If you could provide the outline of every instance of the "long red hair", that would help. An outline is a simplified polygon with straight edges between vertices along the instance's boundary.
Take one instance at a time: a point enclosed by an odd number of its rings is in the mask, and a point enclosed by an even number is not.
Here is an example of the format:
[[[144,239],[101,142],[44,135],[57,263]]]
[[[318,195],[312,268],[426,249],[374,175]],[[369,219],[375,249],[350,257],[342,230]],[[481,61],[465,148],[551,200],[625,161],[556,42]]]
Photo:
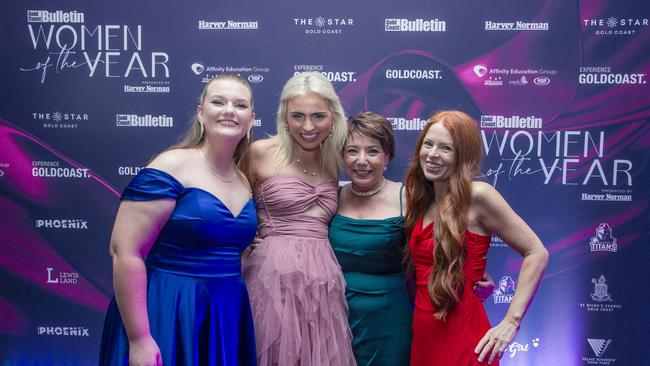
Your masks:
[[[480,133],[475,121],[468,115],[459,111],[439,111],[428,120],[418,138],[415,151],[405,177],[406,195],[408,209],[405,220],[405,225],[409,236],[418,220],[434,204],[434,234],[433,265],[428,282],[428,292],[437,310],[434,316],[443,321],[460,299],[464,285],[463,267],[465,256],[464,236],[468,225],[467,216],[471,198],[471,184],[478,172],[482,155]],[[454,152],[454,166],[450,175],[449,189],[437,203],[435,200],[434,184],[424,177],[419,155],[423,141],[430,127],[437,123],[442,123],[452,136]]]

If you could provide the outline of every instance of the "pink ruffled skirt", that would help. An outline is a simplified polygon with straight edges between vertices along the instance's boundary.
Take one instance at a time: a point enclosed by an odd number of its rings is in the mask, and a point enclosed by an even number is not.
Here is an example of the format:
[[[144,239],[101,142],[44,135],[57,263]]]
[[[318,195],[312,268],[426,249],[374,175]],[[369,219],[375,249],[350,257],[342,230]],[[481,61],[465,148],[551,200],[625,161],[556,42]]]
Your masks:
[[[327,239],[319,238],[302,238],[290,236],[268,236],[244,262],[243,268],[244,276],[249,292],[253,315],[257,348],[257,360],[259,365],[305,366],[356,365],[351,345],[352,336],[347,321],[348,308],[345,299],[345,282],[339,265]]]

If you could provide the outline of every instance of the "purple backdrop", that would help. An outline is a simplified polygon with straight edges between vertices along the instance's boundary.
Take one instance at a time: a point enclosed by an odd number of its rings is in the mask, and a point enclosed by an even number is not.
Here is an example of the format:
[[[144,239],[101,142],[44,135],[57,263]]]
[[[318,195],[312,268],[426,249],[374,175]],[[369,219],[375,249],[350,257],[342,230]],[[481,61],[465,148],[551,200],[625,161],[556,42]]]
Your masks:
[[[390,117],[397,137],[398,152],[388,171],[389,178],[400,181],[422,124],[435,110],[458,107],[480,120],[486,158],[481,171],[539,235],[552,255],[542,284],[517,337],[501,361],[505,365],[644,365],[649,321],[645,311],[650,304],[644,280],[650,277],[648,218],[648,148],[650,144],[650,91],[647,83],[650,66],[650,3],[641,0],[423,1],[325,2],[311,5],[299,1],[227,3],[204,1],[143,3],[120,0],[96,5],[79,0],[55,3],[31,0],[1,5],[0,46],[5,51],[0,60],[0,219],[0,364],[86,365],[96,363],[104,312],[112,293],[108,241],[120,191],[152,155],[173,143],[191,117],[200,88],[212,75],[234,71],[248,78],[254,88],[257,119],[254,135],[259,138],[274,132],[275,113],[282,84],[297,71],[321,70],[336,86],[348,114],[370,109]],[[499,287],[485,305],[493,324],[504,315],[516,285],[521,258],[494,237],[487,266]]]

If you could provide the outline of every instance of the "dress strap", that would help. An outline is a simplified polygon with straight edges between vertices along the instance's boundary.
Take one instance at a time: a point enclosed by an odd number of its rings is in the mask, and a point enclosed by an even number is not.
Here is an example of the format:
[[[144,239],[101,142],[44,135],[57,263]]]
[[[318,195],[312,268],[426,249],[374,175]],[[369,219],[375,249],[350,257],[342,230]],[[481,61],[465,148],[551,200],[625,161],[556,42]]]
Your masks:
[[[401,184],[399,196],[400,206],[400,216],[403,216],[403,208],[402,210],[403,205],[402,201],[403,193],[404,186],[402,185]]]

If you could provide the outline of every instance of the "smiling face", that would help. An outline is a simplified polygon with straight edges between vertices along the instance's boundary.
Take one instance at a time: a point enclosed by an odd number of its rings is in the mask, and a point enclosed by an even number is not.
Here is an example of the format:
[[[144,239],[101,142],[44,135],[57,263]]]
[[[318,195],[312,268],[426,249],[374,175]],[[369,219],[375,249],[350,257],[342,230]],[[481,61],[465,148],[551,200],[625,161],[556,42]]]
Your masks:
[[[214,81],[207,87],[204,99],[198,107],[197,112],[199,120],[203,125],[207,137],[214,134],[241,139],[251,129],[254,118],[254,114],[252,108],[252,97],[249,89],[239,81],[232,79],[222,79]]]
[[[347,174],[350,178],[354,187],[358,191],[367,191],[377,187],[380,183],[383,177],[384,170],[388,162],[389,158],[384,150],[380,141],[375,138],[356,132],[349,136],[343,151],[344,162]]]
[[[314,93],[308,93],[304,95],[294,97],[287,102],[287,124],[291,137],[299,147],[306,151],[313,151],[319,149],[320,145],[328,136],[334,122],[334,116],[326,100]]]
[[[438,122],[431,125],[425,135],[419,152],[419,156],[421,168],[426,179],[434,183],[439,182],[448,182],[452,173],[456,170],[455,161],[455,146],[451,135],[442,122]]]

